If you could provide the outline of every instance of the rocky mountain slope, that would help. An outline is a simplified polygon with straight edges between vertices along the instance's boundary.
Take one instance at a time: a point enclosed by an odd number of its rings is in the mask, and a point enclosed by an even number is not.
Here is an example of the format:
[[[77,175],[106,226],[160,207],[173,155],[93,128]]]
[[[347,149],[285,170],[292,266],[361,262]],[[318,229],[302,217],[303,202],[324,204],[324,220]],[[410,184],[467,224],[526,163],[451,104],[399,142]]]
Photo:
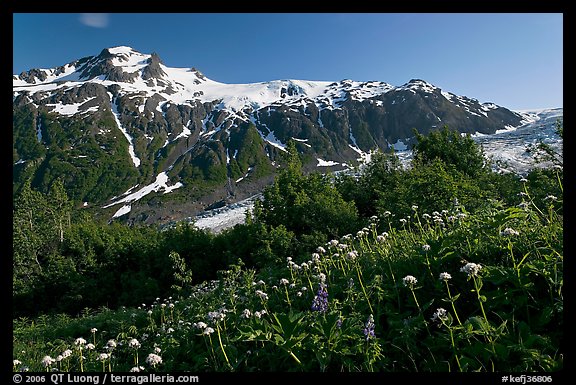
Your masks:
[[[403,148],[411,143],[414,128],[423,134],[446,125],[463,133],[492,134],[499,130],[518,127],[535,117],[445,91],[423,80],[414,79],[398,87],[379,81],[361,82],[350,80],[331,82],[294,80],[280,80],[249,84],[226,84],[213,81],[194,68],[172,68],[165,65],[156,53],[142,54],[129,47],[120,46],[102,50],[99,55],[86,57],[53,69],[35,69],[13,76],[13,160],[14,190],[29,177],[35,187],[46,189],[55,178],[63,178],[69,196],[80,206],[109,218],[146,223],[176,220],[209,208],[244,199],[255,194],[272,181],[288,141],[293,140],[304,157],[307,169],[336,170],[355,165],[375,149]]]

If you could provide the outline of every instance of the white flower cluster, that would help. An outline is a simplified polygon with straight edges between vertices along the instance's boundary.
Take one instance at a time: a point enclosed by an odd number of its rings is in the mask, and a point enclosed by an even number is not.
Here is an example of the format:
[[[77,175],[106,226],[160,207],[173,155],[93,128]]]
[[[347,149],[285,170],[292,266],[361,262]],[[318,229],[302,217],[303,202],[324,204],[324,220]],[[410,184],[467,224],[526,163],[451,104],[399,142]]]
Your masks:
[[[225,312],[223,311],[212,311],[208,313],[207,316],[210,321],[219,321],[223,320],[226,316]]]
[[[448,314],[446,310],[442,308],[438,308],[431,318],[432,321],[441,320],[447,320],[448,318],[447,314]]]
[[[44,367],[47,367],[51,365],[56,362],[56,360],[52,358],[48,355],[44,356],[44,357],[41,362]]]
[[[260,290],[256,290],[256,292],[255,292],[258,297],[262,300],[266,300],[268,299],[268,295],[264,292]]]
[[[502,231],[500,233],[501,236],[508,236],[519,235],[519,232],[511,228],[507,227]]]
[[[440,273],[439,278],[442,281],[447,281],[451,279],[452,278],[450,274],[446,272],[442,272],[444,273]]]
[[[259,319],[264,315],[268,313],[267,312],[266,310],[260,310],[262,311],[258,311],[254,312],[254,316]]]
[[[408,275],[403,278],[403,282],[404,286],[408,286],[413,287],[418,282],[416,278],[415,277],[411,275]]]
[[[147,356],[146,360],[146,363],[153,367],[154,367],[157,365],[162,363],[162,359],[159,355],[152,353],[151,353]]]
[[[468,263],[459,270],[462,272],[464,272],[468,274],[469,277],[477,276],[480,271],[483,267],[479,264],[472,263]]]
[[[351,260],[351,261],[355,260],[358,256],[358,252],[354,250],[347,253],[347,259]]]
[[[111,339],[107,342],[106,347],[106,349],[112,349],[116,348],[117,344],[113,339]]]
[[[140,342],[137,339],[133,338],[129,340],[128,345],[130,347],[136,349],[140,348],[141,346]]]

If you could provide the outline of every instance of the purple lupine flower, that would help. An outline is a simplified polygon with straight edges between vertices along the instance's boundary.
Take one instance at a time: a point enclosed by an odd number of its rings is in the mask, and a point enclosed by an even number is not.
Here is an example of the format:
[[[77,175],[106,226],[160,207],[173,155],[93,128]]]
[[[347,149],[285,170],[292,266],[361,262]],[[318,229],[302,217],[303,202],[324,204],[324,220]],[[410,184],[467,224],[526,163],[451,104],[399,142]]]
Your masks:
[[[374,328],[375,327],[373,315],[371,313],[366,323],[363,331],[367,341],[371,338],[375,337]]]
[[[323,313],[327,311],[328,307],[328,298],[327,285],[323,283],[320,283],[319,288],[315,297],[312,304],[311,309],[314,311],[322,312]]]

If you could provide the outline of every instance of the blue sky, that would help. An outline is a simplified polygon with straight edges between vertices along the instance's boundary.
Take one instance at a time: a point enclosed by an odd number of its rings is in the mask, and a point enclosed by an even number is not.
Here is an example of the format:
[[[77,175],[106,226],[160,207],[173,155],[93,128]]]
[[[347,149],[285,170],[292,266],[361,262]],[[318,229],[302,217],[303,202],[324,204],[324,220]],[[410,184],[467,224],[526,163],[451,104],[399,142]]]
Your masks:
[[[34,68],[52,68],[86,56],[98,55],[103,48],[121,45],[129,46],[143,53],[158,53],[165,65],[172,67],[195,67],[211,79],[226,83],[247,83],[283,79],[338,81],[344,79],[363,81],[376,80],[399,86],[414,78],[423,79],[447,91],[517,110],[557,107],[563,107],[563,13],[242,13],[121,13],[99,14],[52,13],[14,13],[13,18],[13,74]]]

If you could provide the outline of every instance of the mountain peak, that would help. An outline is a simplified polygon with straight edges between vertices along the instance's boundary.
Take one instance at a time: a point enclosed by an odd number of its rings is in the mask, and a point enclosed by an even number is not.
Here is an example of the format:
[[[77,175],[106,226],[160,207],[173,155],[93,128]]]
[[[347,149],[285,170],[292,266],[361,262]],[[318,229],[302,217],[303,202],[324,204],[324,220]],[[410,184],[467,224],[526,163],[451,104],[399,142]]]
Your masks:
[[[113,55],[126,54],[139,53],[132,48],[128,46],[114,46],[116,47],[111,47],[104,50],[107,51]]]
[[[464,133],[489,133],[523,124],[524,116],[492,104],[481,105],[477,101],[445,92],[421,79],[413,79],[398,88],[381,81],[355,81],[347,78],[337,82],[289,79],[243,84],[229,84],[213,81],[193,67],[175,68],[164,65],[157,53],[141,53],[128,46],[116,46],[56,68],[31,70],[13,78],[13,96],[14,114],[28,119],[14,119],[13,131],[15,140],[14,151],[14,168],[33,160],[39,164],[35,178],[43,181],[46,175],[56,175],[65,169],[49,161],[55,153],[66,162],[75,199],[90,200],[104,209],[124,203],[111,218],[123,216],[134,209],[130,220],[147,221],[185,213],[178,206],[160,207],[135,202],[151,191],[178,189],[180,195],[198,200],[185,210],[196,210],[222,200],[244,198],[273,177],[281,154],[291,139],[298,141],[298,148],[309,160],[305,167],[322,167],[345,168],[367,158],[370,150],[411,145],[414,127],[424,134],[445,124]],[[116,200],[122,193],[143,184],[147,186]],[[203,190],[205,186],[215,186],[213,191]]]

